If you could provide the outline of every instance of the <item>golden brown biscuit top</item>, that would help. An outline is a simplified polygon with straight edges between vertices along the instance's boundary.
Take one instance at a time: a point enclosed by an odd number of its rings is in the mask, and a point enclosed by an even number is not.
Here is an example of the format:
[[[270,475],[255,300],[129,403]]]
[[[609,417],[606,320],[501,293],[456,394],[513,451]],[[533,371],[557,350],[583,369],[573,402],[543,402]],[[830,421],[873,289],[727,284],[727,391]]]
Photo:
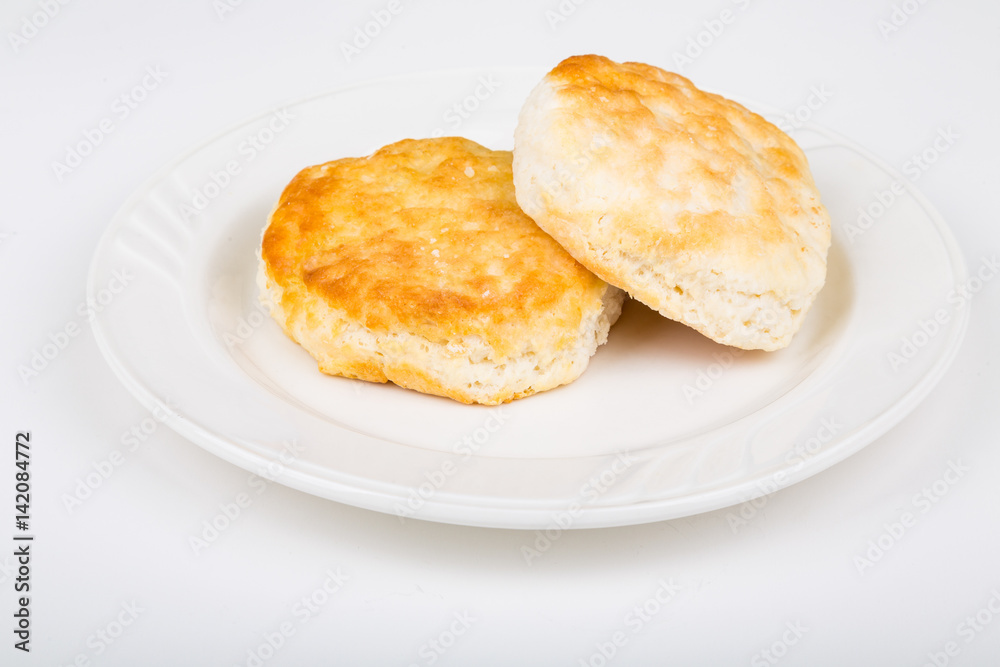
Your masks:
[[[263,237],[262,252],[269,278],[285,288],[281,306],[289,313],[306,301],[303,289],[322,297],[328,304],[375,333],[408,332],[439,343],[467,335],[479,335],[500,353],[538,334],[550,334],[554,326],[575,338],[584,310],[598,309],[605,284],[579,264],[519,209],[514,196],[510,151],[492,151],[464,138],[450,137],[437,139],[405,140],[385,147],[366,158],[347,158],[304,169],[286,186]]]
[[[548,126],[538,131],[549,136],[553,154],[563,154],[562,176],[543,186],[543,204],[555,215],[571,221],[591,205],[597,213],[613,209],[639,246],[631,251],[669,259],[679,271],[687,260],[692,270],[713,264],[752,291],[756,282],[760,286],[822,284],[830,223],[817,193],[806,158],[795,142],[771,123],[729,99],[699,90],[685,77],[642,63],[617,63],[601,56],[587,55],[565,59],[545,77],[553,91]],[[590,194],[579,198],[573,188],[585,179]]]

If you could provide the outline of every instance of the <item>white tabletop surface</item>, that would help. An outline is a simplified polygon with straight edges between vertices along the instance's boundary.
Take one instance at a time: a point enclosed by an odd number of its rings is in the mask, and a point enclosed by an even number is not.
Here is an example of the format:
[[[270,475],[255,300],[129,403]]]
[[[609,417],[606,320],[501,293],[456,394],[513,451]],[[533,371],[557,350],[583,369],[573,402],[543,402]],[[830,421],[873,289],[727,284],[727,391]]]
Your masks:
[[[426,0],[355,2],[184,0],[166,2],[7,0],[0,10],[0,116],[4,215],[0,217],[0,274],[5,287],[0,368],[0,498],[4,499],[0,579],[4,665],[892,665],[1000,665],[1000,281],[985,282],[972,301],[968,332],[951,368],[919,408],[866,448],[830,469],[749,506],[631,527],[565,531],[531,563],[521,549],[539,539],[536,532],[455,526],[386,516],[270,483],[209,546],[196,553],[190,540],[242,493],[257,493],[246,471],[215,457],[157,422],[121,385],[98,350],[84,308],[87,270],[101,233],[130,193],[172,158],[238,122],[292,100],[375,78],[457,67],[551,66],[568,55],[591,52],[678,69],[701,86],[803,114],[862,145],[910,177],[947,221],[972,271],[1000,252],[995,193],[999,181],[1000,7],[990,2],[723,0],[715,3],[576,1],[482,3]],[[21,431],[31,432],[30,654],[15,649],[18,569],[14,525],[15,439]],[[113,120],[95,148],[68,172],[54,165],[106,118]],[[25,373],[36,351],[59,339],[66,343],[38,374]],[[356,53],[344,47],[378,17],[387,25]],[[950,137],[926,169],[913,169],[912,157],[931,149],[941,133]],[[117,466],[87,494],[78,488],[116,456]],[[120,97],[144,85],[143,98],[125,111]],[[742,508],[746,524],[731,520]]]

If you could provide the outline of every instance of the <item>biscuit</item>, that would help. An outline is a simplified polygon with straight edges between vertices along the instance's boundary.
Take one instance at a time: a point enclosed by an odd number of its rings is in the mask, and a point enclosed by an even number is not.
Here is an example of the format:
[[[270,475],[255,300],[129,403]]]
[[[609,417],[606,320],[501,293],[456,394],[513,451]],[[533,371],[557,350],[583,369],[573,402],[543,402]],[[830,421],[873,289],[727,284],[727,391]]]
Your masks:
[[[259,279],[261,297],[285,332],[315,358],[323,373],[376,382],[386,382],[468,403],[500,404],[576,380],[619,315],[624,293],[599,279],[570,256],[521,211],[515,200],[509,151],[493,151],[460,137],[399,141],[363,158],[346,158],[301,170],[284,190],[262,236]]]
[[[794,141],[776,127],[733,101],[700,90],[684,77],[642,63],[616,63],[601,56],[570,57],[547,74],[525,100],[515,132],[513,171],[517,199],[523,210],[586,267],[664,315],[696,329],[717,342],[746,349],[776,350],[789,344],[825,280],[831,226],[804,155]]]

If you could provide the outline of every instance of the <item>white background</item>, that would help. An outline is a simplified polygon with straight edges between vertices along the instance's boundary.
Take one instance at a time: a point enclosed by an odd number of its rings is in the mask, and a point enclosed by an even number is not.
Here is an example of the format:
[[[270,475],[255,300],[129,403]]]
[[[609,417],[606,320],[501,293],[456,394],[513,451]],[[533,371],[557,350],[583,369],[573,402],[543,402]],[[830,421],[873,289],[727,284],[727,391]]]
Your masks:
[[[627,641],[607,664],[772,665],[760,652],[771,647],[781,665],[921,665],[923,664],[1000,665],[1000,603],[1000,383],[997,379],[1000,281],[990,282],[975,296],[966,340],[952,368],[918,410],[881,438],[836,467],[769,497],[747,524],[733,529],[728,509],[644,526],[564,532],[541,557],[527,564],[520,549],[537,538],[534,532],[470,528],[396,519],[272,485],[207,550],[195,555],[188,539],[248,486],[248,475],[161,426],[79,506],[69,511],[62,500],[149,415],[113,377],[80,313],[88,265],[99,237],[129,193],[174,156],[234,124],[282,103],[376,77],[455,67],[552,66],[567,55],[590,52],[677,69],[676,56],[726,8],[734,18],[682,72],[704,87],[794,111],[820,88],[829,94],[810,119],[854,140],[900,170],[948,128],[958,137],[916,181],[949,224],[971,269],[1000,252],[996,202],[1000,141],[1000,7],[990,2],[727,2],[563,2],[566,20],[551,25],[560,3],[401,0],[402,11],[350,62],[341,48],[386,2],[242,1],[229,12],[209,0],[53,2],[47,19],[38,0],[6,0],[0,10],[0,192],[0,281],[4,284],[0,349],[0,481],[4,534],[13,535],[13,441],[18,430],[33,433],[31,655],[13,650],[14,547],[0,549],[0,665],[254,665],[250,654],[286,622],[295,630],[263,665],[556,665],[603,664],[598,650],[621,630]],[[110,112],[114,100],[140,83],[149,66],[167,76],[72,172],[59,179],[51,166]],[[37,377],[22,378],[18,368],[71,322],[82,329]],[[871,567],[857,562],[906,510],[918,518]],[[968,469],[926,513],[915,509],[914,496],[945,476],[952,462]],[[298,601],[315,593],[337,569],[349,580],[304,622]],[[97,633],[118,633],[123,604],[142,611],[109,645]],[[650,603],[664,580],[679,588],[668,604]],[[442,654],[429,649],[431,639],[451,644],[450,627],[464,632]],[[630,614],[645,603],[656,612],[640,624]],[[966,617],[993,621],[974,631]],[[474,620],[466,631],[455,614]]]

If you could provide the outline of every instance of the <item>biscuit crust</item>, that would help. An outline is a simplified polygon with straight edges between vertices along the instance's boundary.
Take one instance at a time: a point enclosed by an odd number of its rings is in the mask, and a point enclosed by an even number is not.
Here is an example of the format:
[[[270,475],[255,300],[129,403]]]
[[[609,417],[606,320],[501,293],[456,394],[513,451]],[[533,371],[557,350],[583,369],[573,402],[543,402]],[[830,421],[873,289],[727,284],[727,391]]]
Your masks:
[[[682,76],[642,63],[617,63],[598,55],[570,57],[548,73],[524,103],[515,134],[514,177],[518,202],[526,212],[585,266],[667,317],[685,323],[718,342],[747,349],[773,350],[787,346],[824,282],[831,226],[802,150],[781,130],[737,103],[699,89]]]
[[[597,346],[604,342],[624,296],[584,268],[522,212],[514,197],[510,152],[492,151],[464,138],[448,138],[398,141],[365,158],[347,158],[304,169],[286,186],[261,238],[261,294],[286,332],[315,357],[324,373],[398,385],[470,403],[498,404],[572,381],[583,371]]]

